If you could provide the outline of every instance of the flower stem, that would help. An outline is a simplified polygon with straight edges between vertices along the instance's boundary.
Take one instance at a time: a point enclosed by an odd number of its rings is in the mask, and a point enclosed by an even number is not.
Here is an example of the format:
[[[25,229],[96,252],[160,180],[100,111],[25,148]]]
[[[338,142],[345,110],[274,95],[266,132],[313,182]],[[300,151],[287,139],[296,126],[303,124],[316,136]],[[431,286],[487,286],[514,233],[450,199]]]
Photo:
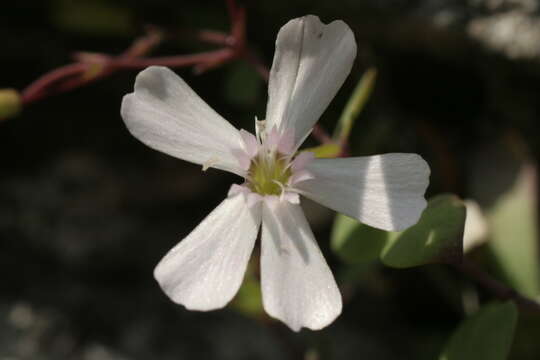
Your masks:
[[[539,302],[522,295],[512,288],[495,279],[474,263],[465,259],[464,259],[462,263],[454,265],[457,269],[468,277],[473,281],[487,290],[497,297],[503,300],[512,300],[524,310],[532,312],[540,313],[540,304]]]

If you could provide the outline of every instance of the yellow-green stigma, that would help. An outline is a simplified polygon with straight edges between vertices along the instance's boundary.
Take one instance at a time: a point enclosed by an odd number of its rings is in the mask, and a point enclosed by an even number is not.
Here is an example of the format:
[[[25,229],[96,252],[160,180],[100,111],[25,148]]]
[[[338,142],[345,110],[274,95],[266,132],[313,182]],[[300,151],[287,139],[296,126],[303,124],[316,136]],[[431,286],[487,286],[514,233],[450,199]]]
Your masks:
[[[263,195],[280,195],[287,183],[292,173],[291,169],[287,166],[289,162],[285,156],[276,152],[272,157],[266,154],[262,155],[259,155],[252,159],[248,174],[247,182],[249,189],[256,193]]]

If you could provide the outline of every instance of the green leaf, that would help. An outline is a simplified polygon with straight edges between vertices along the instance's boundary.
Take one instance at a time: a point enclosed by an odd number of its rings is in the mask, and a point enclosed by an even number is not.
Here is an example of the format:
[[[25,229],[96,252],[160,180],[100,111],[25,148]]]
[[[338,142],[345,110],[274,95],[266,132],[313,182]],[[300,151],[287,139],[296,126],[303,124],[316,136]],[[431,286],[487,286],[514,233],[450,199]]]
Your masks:
[[[505,303],[494,303],[483,307],[475,314],[463,322],[454,333],[445,347],[438,360],[503,360],[507,359],[511,346],[517,321],[518,312],[514,302],[507,302]]]
[[[255,274],[258,264],[252,260],[249,264],[242,285],[231,304],[233,308],[247,316],[256,317],[264,316],[264,312],[262,304],[262,299],[260,283]]]
[[[473,159],[470,183],[471,192],[476,200],[481,204],[487,221],[489,236],[487,246],[492,255],[499,274],[504,281],[521,293],[527,296],[534,297],[540,295],[540,264],[538,243],[537,192],[537,168],[529,159],[524,141],[519,136],[515,135],[480,149]]]
[[[338,156],[341,152],[341,148],[338,144],[332,143],[327,143],[329,144],[324,144],[316,147],[308,148],[301,150],[304,151],[313,152],[317,158],[334,158]]]
[[[236,309],[243,313],[247,315],[254,316],[260,316],[263,312],[261,290],[259,282],[254,279],[247,279],[243,284],[239,290],[232,304]]]
[[[493,252],[506,280],[522,293],[528,296],[537,296],[540,292],[540,267],[538,255],[538,235],[536,205],[536,169],[531,165],[523,165],[519,171],[511,188],[501,196],[488,213],[488,219],[491,229],[492,238],[488,244]]]
[[[373,90],[375,83],[377,73],[376,69],[372,68],[366,71],[360,80],[347,103],[339,120],[334,135],[334,140],[339,143],[343,143],[347,140],[349,136],[355,121],[363,109],[369,98]]]
[[[461,260],[463,253],[463,235],[466,211],[464,203],[458,197],[448,194],[443,194],[430,199],[427,207],[417,224],[401,232],[388,232],[370,227],[346,216],[337,214],[332,231],[331,242],[331,247],[338,256],[345,262],[351,264],[366,264],[374,261],[378,258],[388,266],[399,268],[413,267],[433,263],[455,263]]]
[[[331,249],[345,262],[351,264],[368,264],[377,261],[382,250],[385,246],[388,234],[386,232],[360,223],[356,220],[341,214],[337,214],[334,223],[331,236]]]
[[[417,224],[401,232],[395,232],[389,233],[387,242],[381,253],[381,260],[388,266],[399,268],[404,268],[433,263],[452,263],[459,262],[463,255],[463,236],[466,212],[464,202],[454,195],[444,194],[436,196],[429,200],[428,205]]]

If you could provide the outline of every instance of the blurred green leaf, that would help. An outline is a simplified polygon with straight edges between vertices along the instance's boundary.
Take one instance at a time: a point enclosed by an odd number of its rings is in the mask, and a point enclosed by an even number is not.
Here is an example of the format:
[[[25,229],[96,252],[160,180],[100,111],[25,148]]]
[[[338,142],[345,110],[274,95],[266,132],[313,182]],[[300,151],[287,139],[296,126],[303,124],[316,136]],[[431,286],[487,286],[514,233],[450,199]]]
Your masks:
[[[489,224],[492,237],[488,243],[504,276],[510,284],[523,294],[534,297],[540,294],[540,267],[538,255],[538,234],[536,209],[537,205],[536,188],[536,169],[531,165],[524,164],[519,170],[512,186],[503,194],[499,198],[487,214]]]
[[[473,196],[482,207],[487,221],[489,237],[487,247],[491,253],[500,276],[507,284],[526,296],[537,297],[540,293],[540,264],[538,243],[537,190],[537,168],[529,158],[527,145],[519,134],[509,132],[503,139],[479,148],[472,154],[471,169],[469,173],[469,187]]]
[[[324,144],[316,147],[308,148],[301,150],[304,151],[313,152],[317,158],[334,158],[338,156],[341,152],[341,148],[338,144],[332,143],[327,143],[329,144]]]
[[[261,94],[262,86],[261,88],[262,82],[259,76],[252,66],[249,66],[242,62],[235,62],[229,66],[229,69],[225,83],[224,94],[228,101],[236,105],[244,106],[253,104],[257,101]]]
[[[453,334],[438,360],[506,360],[509,353],[513,338],[518,316],[517,309],[513,302],[508,302],[504,303],[495,303],[485,306],[472,316],[464,321]]]
[[[233,308],[247,316],[256,317],[264,315],[264,309],[263,311],[260,283],[255,274],[255,268],[257,265],[255,261],[250,261],[244,279],[243,283],[231,304]]]
[[[331,249],[345,262],[351,264],[368,264],[377,261],[381,252],[385,245],[388,236],[387,232],[377,229],[371,227],[360,223],[356,220],[341,214],[337,214],[334,223],[331,236]]]
[[[404,268],[418,266],[433,263],[452,263],[461,261],[463,253],[463,235],[466,211],[464,203],[458,197],[449,194],[437,195],[428,201],[428,205],[417,224],[401,232],[387,232],[370,227],[343,215],[337,214],[332,231],[331,247],[343,261],[352,264],[364,264],[374,261],[379,258],[385,265],[398,268]]]
[[[433,263],[451,263],[460,261],[463,254],[463,236],[466,213],[464,202],[454,195],[442,194],[430,199],[426,208],[417,224],[401,232],[393,232],[389,233],[387,242],[381,254],[381,259],[383,263],[391,267],[404,268]]]
[[[81,0],[77,1],[67,0],[57,0],[53,2],[52,13],[53,22],[59,27],[70,31],[92,35],[129,35],[133,33],[132,13],[129,9],[107,1],[101,0]]]
[[[337,126],[334,133],[334,140],[339,143],[344,143],[348,138],[356,119],[363,109],[369,98],[373,90],[375,83],[377,72],[375,68],[369,68],[363,75],[352,94],[347,103],[338,122]]]

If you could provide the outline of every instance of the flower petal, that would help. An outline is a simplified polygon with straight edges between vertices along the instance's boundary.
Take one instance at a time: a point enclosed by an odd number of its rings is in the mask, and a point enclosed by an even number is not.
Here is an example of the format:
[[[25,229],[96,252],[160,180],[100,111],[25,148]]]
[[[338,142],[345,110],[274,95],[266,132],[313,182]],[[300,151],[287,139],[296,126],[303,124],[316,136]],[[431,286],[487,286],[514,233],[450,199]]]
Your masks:
[[[354,218],[368,225],[388,231],[396,231],[404,229],[416,223],[426,205],[424,194],[429,182],[430,169],[426,162],[418,155],[414,154],[393,153],[382,155],[336,159],[315,159],[305,167],[315,177],[295,185],[299,192],[307,197],[341,213]]]
[[[349,27],[342,21],[334,21],[327,25],[320,22],[319,17],[309,15],[292,20],[282,27],[277,37],[275,54],[269,80],[269,97],[266,114],[267,128],[271,129],[274,125],[283,131],[289,129],[294,132],[296,146],[305,138],[344,82],[350,71],[356,55],[356,44],[354,36]]]
[[[286,201],[265,201],[263,208],[262,240],[261,249],[261,282],[264,308],[269,315],[282,321],[295,331],[299,331],[303,326],[315,330],[320,329],[328,325],[341,313],[342,305],[341,295],[331,272],[319,248],[300,206],[292,204]]]
[[[240,287],[257,234],[261,219],[261,205],[256,205],[248,209],[244,196],[240,194],[226,199],[195,228],[191,233],[167,254],[155,268],[154,275],[163,290],[174,302],[184,305],[187,309],[205,311],[224,307],[234,296]]]
[[[139,73],[136,79],[134,92],[125,96],[122,103],[121,114],[128,129],[136,138],[152,148],[181,159],[202,165],[204,164],[241,175],[244,173],[233,153],[234,150],[242,149],[242,140],[237,129],[219,115],[204,102],[182,79],[169,69],[164,67],[152,66]]]

